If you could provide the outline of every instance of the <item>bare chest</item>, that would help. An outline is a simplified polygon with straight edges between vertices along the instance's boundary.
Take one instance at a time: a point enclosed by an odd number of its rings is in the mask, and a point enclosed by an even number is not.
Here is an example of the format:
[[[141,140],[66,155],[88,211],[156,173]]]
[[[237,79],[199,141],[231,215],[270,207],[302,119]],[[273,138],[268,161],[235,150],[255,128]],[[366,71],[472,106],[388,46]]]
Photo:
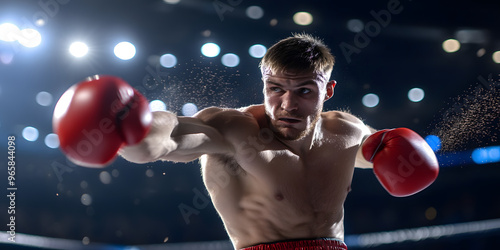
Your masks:
[[[203,165],[205,183],[211,195],[213,203],[223,219],[226,226],[231,229],[233,239],[247,239],[250,234],[257,238],[254,242],[271,241],[286,238],[343,237],[343,204],[350,188],[354,167],[354,161],[357,150],[357,146],[350,146],[342,142],[326,141],[321,146],[313,147],[304,154],[298,154],[279,144],[270,143],[262,147],[248,147],[241,151],[234,157],[209,156]]]
[[[314,147],[305,154],[297,154],[288,149],[271,145],[257,152],[251,161],[239,161],[242,166],[250,175],[254,176],[253,183],[249,183],[250,189],[261,192],[270,197],[274,197],[277,202],[287,203],[299,210],[323,212],[330,212],[341,208],[349,190],[354,169],[354,161],[357,149],[345,147],[343,143],[334,141],[326,143],[318,147]]]

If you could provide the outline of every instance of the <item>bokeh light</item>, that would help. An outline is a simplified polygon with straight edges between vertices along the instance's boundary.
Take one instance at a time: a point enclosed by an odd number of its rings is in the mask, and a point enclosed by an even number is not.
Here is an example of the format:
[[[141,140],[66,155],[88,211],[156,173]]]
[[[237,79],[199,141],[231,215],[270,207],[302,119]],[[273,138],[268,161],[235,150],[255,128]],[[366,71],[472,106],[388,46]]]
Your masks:
[[[58,148],[59,146],[59,142],[57,134],[51,133],[47,135],[44,140],[45,145],[50,148]]]
[[[434,220],[436,218],[437,214],[437,210],[433,207],[428,207],[430,208],[427,208],[425,212],[425,216],[427,220]]]
[[[362,102],[364,106],[371,108],[377,106],[379,103],[379,99],[378,95],[371,93],[370,94],[366,94],[362,99]]]
[[[39,92],[36,96],[36,101],[39,105],[44,106],[48,106],[52,104],[53,98],[51,94],[47,92],[43,91],[41,92]]]
[[[70,54],[77,58],[85,56],[88,53],[89,49],[87,45],[85,43],[81,42],[74,42],[70,45],[69,50]]]
[[[255,58],[262,58],[265,54],[267,50],[268,49],[264,46],[260,44],[254,44],[256,45],[252,45],[249,49],[249,55]]]
[[[361,20],[357,19],[352,19],[347,22],[347,29],[352,32],[357,33],[363,30],[364,28],[364,24]]]
[[[497,147],[489,147],[488,155],[489,159],[493,162],[499,162],[500,160],[500,146],[495,146]]]
[[[134,45],[132,43],[128,42],[119,42],[114,48],[114,52],[115,56],[122,60],[128,60],[132,59],[135,55],[136,53],[136,49]]]
[[[188,116],[190,117],[194,115],[198,112],[198,108],[195,104],[191,103],[187,103],[183,105],[182,109],[182,113],[184,116]]]
[[[86,206],[90,206],[92,203],[92,196],[88,194],[84,193],[86,194],[82,194],[81,199],[80,199],[82,204]]]
[[[473,151],[471,156],[473,160],[476,164],[482,164],[487,163],[488,158],[488,154],[487,150],[483,148],[478,148],[480,149],[476,149]]]
[[[481,57],[484,56],[485,52],[486,54],[486,50],[483,48],[479,49],[476,53],[477,57]]]
[[[99,175],[99,180],[104,184],[110,184],[112,179],[111,175],[106,171],[102,171]]]
[[[0,54],[0,61],[2,64],[6,64],[7,65],[11,63],[12,63],[12,62],[14,58],[14,53],[13,53],[9,51],[4,51],[4,52]]]
[[[425,140],[427,143],[435,153],[437,151],[441,148],[441,140],[438,136],[434,135],[429,135],[425,137]]]
[[[166,105],[163,101],[159,100],[154,100],[149,103],[149,107],[152,112],[157,111],[165,111],[167,110],[167,106]]]
[[[28,28],[20,31],[18,38],[18,42],[22,45],[28,48],[31,48],[36,47],[40,45],[42,41],[42,37],[40,33],[36,30],[34,29]]]
[[[90,241],[90,238],[86,236],[82,238],[82,244],[85,245],[89,245]]]
[[[36,26],[41,27],[45,25],[46,23],[45,19],[41,18],[37,18],[39,19],[36,19],[35,24]]]
[[[413,88],[409,90],[408,95],[409,100],[413,102],[419,102],[423,100],[425,96],[425,92],[420,88]]]
[[[160,60],[160,65],[166,68],[170,68],[174,67],[177,63],[177,59],[174,55],[170,54],[165,54],[161,56],[159,60]]]
[[[500,162],[500,146],[489,146],[491,147],[478,148],[474,150],[473,151],[471,155],[473,161],[477,164],[482,164]]]
[[[310,13],[306,12],[298,12],[294,14],[293,19],[294,22],[299,25],[304,26],[310,25],[313,21],[313,17]]]
[[[500,51],[497,51],[493,53],[492,58],[495,63],[500,63]]]
[[[231,53],[226,53],[228,54],[223,55],[221,59],[221,61],[224,66],[231,67],[236,67],[238,64],[239,66],[240,61],[239,57],[235,54]]]
[[[254,19],[258,19],[262,18],[264,14],[264,10],[261,7],[257,6],[249,6],[246,10],[246,14],[249,18]]]
[[[269,26],[276,26],[278,24],[278,20],[276,18],[272,18],[274,19],[271,19],[269,24],[271,25]]]
[[[220,48],[217,44],[213,43],[206,43],[201,47],[201,51],[204,56],[209,57],[214,57],[218,56],[220,52]]]
[[[211,30],[208,29],[201,32],[201,33],[203,37],[210,37],[211,35]]]
[[[18,37],[20,34],[20,29],[15,25],[11,23],[2,23],[4,24],[0,24],[0,41],[11,42],[16,41]]]
[[[452,53],[458,51],[460,48],[460,43],[458,40],[454,39],[448,39],[442,43],[442,49],[448,53]]]
[[[35,141],[37,140],[39,136],[39,130],[33,127],[29,126],[27,127],[26,127],[22,130],[22,134],[23,138],[27,140],[28,141]]]

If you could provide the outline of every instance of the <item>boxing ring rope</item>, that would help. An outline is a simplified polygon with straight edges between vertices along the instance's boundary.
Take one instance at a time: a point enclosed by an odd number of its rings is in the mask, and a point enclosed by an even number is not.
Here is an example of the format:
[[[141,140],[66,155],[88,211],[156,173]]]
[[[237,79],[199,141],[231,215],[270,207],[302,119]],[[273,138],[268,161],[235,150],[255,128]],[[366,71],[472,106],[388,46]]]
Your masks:
[[[385,244],[395,244],[410,241],[418,241],[430,239],[438,239],[442,237],[458,236],[467,234],[482,233],[500,229],[500,219],[492,219],[490,220],[443,225],[432,226],[409,229],[404,229],[392,231],[372,233],[357,235],[347,235],[345,238],[346,244],[351,247],[357,247],[366,248],[373,247]]]
[[[427,240],[437,240],[444,237],[460,236],[493,232],[500,229],[500,219],[487,220],[425,227],[398,230],[354,235],[346,235],[345,241],[349,248],[369,248],[382,245],[397,244],[405,242],[412,242]],[[59,249],[64,250],[71,249],[78,250],[80,249],[87,250],[91,249],[96,250],[152,250],[160,249],[175,250],[189,250],[193,249],[206,250],[229,250],[233,249],[231,243],[227,241],[194,242],[180,243],[170,243],[147,245],[129,246],[125,246],[97,243],[89,243],[85,244],[81,241],[77,240],[62,239],[16,233],[16,243],[8,241],[9,234],[5,232],[0,232],[0,248],[5,249],[37,249]]]

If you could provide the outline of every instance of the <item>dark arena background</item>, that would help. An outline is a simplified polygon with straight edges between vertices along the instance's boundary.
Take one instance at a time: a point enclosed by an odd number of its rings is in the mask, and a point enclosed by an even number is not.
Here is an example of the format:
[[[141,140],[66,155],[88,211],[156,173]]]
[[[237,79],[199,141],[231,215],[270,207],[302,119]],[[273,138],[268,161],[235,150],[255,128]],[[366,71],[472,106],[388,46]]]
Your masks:
[[[70,86],[94,74],[117,75],[147,96],[152,110],[167,110],[187,116],[209,106],[240,107],[263,102],[262,85],[258,64],[263,54],[272,44],[294,33],[304,32],[323,39],[337,59],[331,78],[338,82],[334,97],[325,104],[325,110],[348,110],[374,128],[408,127],[422,135],[436,152],[440,165],[439,178],[427,189],[410,197],[396,198],[389,195],[378,182],[372,170],[356,169],[350,193],[345,203],[345,240],[350,249],[498,249],[500,242],[500,146],[498,139],[500,108],[499,86],[500,74],[500,1],[421,1],[417,0],[347,1],[153,0],[87,1],[75,0],[0,0],[0,175],[0,249],[232,249],[229,239],[203,185],[198,162],[183,164],[164,162],[137,165],[118,158],[110,166],[100,169],[83,168],[72,163],[58,149],[58,140],[52,129],[52,117],[56,102]]]

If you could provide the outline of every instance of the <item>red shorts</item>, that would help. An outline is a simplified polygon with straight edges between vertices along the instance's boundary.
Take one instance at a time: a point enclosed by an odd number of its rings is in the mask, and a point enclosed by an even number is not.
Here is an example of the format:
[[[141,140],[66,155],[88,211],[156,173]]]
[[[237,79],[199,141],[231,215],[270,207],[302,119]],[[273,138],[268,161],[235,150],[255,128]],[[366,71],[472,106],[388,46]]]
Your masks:
[[[347,250],[346,244],[342,241],[337,239],[331,238],[319,238],[317,239],[297,240],[276,242],[270,243],[265,243],[241,249],[244,250],[286,250],[290,249],[295,250]]]

